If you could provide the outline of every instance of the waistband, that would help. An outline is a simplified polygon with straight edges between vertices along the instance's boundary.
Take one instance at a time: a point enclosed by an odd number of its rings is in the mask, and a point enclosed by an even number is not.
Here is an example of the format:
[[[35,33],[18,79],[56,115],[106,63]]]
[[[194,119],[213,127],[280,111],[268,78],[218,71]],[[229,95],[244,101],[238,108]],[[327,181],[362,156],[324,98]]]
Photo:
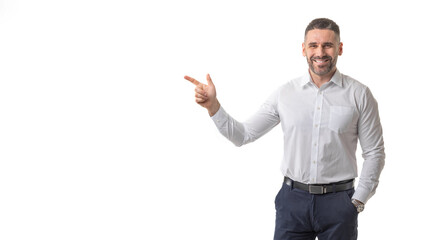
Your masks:
[[[310,193],[311,194],[323,194],[335,192],[345,191],[354,188],[354,179],[350,180],[333,183],[327,184],[304,184],[293,180],[287,177],[284,178],[284,183],[291,187],[299,189]]]

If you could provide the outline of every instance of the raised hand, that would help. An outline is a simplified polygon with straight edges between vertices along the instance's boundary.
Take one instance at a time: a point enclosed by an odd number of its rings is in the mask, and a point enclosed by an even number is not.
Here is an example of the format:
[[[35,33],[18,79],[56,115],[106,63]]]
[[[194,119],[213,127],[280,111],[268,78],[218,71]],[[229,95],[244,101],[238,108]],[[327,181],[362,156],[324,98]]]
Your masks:
[[[200,82],[193,78],[188,76],[184,76],[184,78],[192,83],[196,86],[195,89],[195,101],[200,105],[208,110],[210,116],[212,116],[218,111],[220,107],[220,103],[218,101],[216,97],[216,90],[214,85],[211,79],[209,74],[207,74],[207,85]]]

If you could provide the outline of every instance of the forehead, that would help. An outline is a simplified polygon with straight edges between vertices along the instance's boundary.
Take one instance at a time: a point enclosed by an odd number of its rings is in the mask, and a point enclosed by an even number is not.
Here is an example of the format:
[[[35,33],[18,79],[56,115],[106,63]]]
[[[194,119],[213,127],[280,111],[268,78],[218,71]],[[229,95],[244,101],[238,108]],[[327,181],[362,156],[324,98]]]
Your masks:
[[[327,29],[315,29],[308,31],[305,37],[305,42],[307,43],[314,42],[318,43],[331,42],[336,42],[337,40],[334,31]]]

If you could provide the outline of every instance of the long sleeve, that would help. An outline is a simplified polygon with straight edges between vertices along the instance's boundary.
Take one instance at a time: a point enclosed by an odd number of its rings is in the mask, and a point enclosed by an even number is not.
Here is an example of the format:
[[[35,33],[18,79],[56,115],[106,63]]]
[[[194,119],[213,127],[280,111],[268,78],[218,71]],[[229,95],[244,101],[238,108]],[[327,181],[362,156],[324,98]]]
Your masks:
[[[244,122],[239,122],[233,118],[221,107],[217,113],[213,116],[211,118],[215,124],[221,134],[224,136],[237,146],[241,146],[248,143],[252,142],[259,138],[268,132],[280,122],[280,118],[276,109],[278,94],[276,91],[261,107],[254,115]]]
[[[364,161],[360,176],[359,183],[353,198],[365,203],[375,194],[381,172],[385,164],[385,160],[384,143],[382,133],[382,129],[380,121],[377,103],[367,87],[361,101],[360,118],[358,124],[358,135],[360,144],[362,149]]]

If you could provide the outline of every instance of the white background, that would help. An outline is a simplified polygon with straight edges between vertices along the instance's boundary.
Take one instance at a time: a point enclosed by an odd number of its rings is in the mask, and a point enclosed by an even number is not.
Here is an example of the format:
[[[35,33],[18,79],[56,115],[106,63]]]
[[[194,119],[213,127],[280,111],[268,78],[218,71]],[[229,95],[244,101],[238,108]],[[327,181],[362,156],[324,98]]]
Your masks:
[[[193,239],[197,240],[272,239],[275,219],[274,199],[283,181],[279,168],[282,153],[282,133],[278,127],[256,142],[238,149],[220,135],[205,110],[194,103],[193,85],[182,78],[186,74],[205,82],[205,74],[210,73],[218,91],[218,97],[227,111],[237,119],[243,120],[250,116],[276,87],[305,72],[308,66],[300,51],[305,27],[315,17],[329,17],[340,25],[344,52],[337,63],[340,71],[357,79],[370,87],[378,102],[384,131],[387,160],[378,190],[359,217],[359,239],[420,239],[424,231],[425,120],[425,69],[424,25],[426,19],[419,1],[232,1],[192,1],[188,0],[138,1],[86,0],[60,1],[0,0],[0,239]]]

